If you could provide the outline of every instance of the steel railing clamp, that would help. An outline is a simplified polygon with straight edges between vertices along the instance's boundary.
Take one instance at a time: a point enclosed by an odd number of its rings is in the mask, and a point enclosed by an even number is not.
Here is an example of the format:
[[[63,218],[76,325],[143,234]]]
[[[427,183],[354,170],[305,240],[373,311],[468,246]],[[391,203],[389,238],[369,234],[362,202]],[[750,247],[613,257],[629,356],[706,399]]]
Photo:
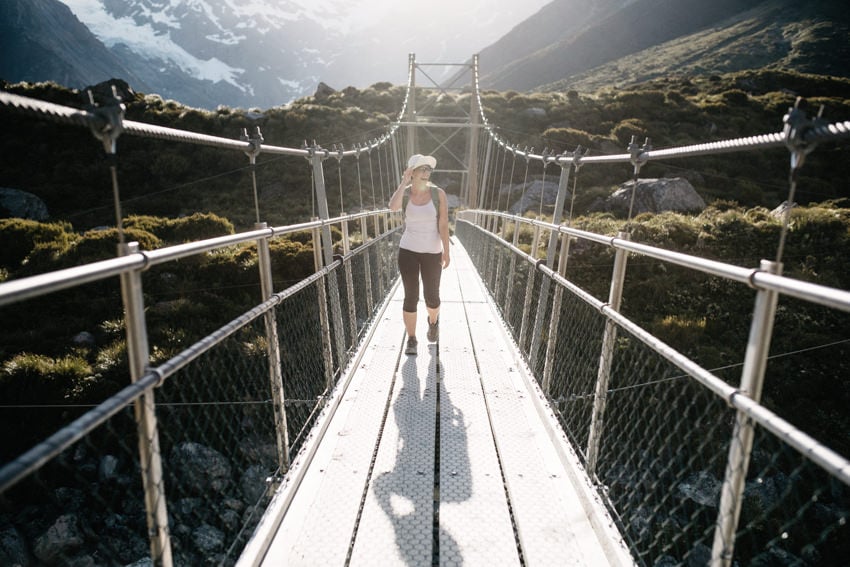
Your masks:
[[[542,267],[545,267],[546,262],[546,258],[539,258],[535,263],[535,270],[543,272]]]
[[[157,367],[152,367],[154,368],[149,367],[145,373],[150,374],[156,375],[157,379],[153,386],[154,389],[161,387],[164,383],[166,379],[165,375],[161,368]]]
[[[114,85],[112,85],[112,96],[103,105],[99,105],[95,102],[93,93],[90,88],[86,92],[88,99],[86,110],[93,115],[93,119],[89,124],[90,130],[97,139],[101,141],[107,155],[112,156],[116,155],[116,142],[118,137],[123,131],[123,123],[125,107]]]
[[[646,138],[643,146],[638,146],[636,142],[636,137],[633,135],[627,149],[630,155],[630,161],[634,168],[634,176],[637,177],[642,167],[648,160],[647,154],[652,148],[650,138]]]
[[[261,151],[261,147],[264,140],[259,126],[255,126],[255,132],[249,136],[247,128],[243,128],[240,140],[249,144],[249,148],[243,152],[249,157],[251,164],[255,164],[256,157]]]
[[[817,142],[808,139],[810,133],[828,124],[822,117],[823,105],[820,106],[817,116],[812,119],[808,118],[805,111],[806,101],[802,97],[798,97],[795,102],[794,107],[790,108],[783,118],[783,133],[786,145],[791,153],[791,171],[797,171],[803,164],[807,155],[815,149]]]
[[[572,158],[572,165],[576,174],[579,170],[582,165],[583,165],[581,160],[584,156],[582,154],[582,148],[579,144],[571,154]]]
[[[726,401],[727,406],[733,409],[735,408],[734,404],[734,400],[739,396],[750,398],[746,391],[739,388],[735,388],[729,395]]]
[[[324,149],[319,146],[315,140],[312,143],[312,145],[307,145],[306,139],[302,144],[302,149],[306,151],[308,155],[304,156],[306,160],[311,162],[318,155],[322,155],[321,159],[323,160],[329,158],[330,154],[329,150]]]
[[[758,274],[765,271],[760,268],[753,268],[750,272],[747,277],[747,286],[757,291],[759,288],[755,282],[755,279]]]
[[[146,251],[140,249],[136,254],[140,255],[143,259],[143,264],[137,271],[142,272],[149,270],[151,266],[151,260]]]

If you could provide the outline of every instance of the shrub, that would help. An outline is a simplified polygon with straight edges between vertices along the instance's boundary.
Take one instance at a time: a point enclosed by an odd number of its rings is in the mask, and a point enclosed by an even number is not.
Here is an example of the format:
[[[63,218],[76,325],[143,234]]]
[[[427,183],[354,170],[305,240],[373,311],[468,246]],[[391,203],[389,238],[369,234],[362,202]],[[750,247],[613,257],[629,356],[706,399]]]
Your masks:
[[[312,245],[286,238],[274,239],[270,244],[270,252],[273,275],[273,279],[277,288],[284,288],[308,276],[314,272],[314,262]]]
[[[28,259],[25,274],[41,273],[113,258],[117,256],[117,245],[119,241],[118,229],[114,228],[99,230],[90,230],[73,240],[68,242],[61,240],[38,245]],[[124,230],[126,242],[138,242],[142,250],[151,250],[161,247],[161,240],[149,232],[133,228],[129,228]]]
[[[92,375],[92,368],[83,358],[76,356],[68,356],[60,358],[53,358],[36,354],[24,353],[15,356],[4,363],[0,372],[0,397],[7,403],[37,401],[41,403],[58,402],[71,398],[82,382]]]
[[[156,236],[167,244],[177,244],[210,238],[235,233],[234,225],[227,219],[211,213],[196,213],[189,216],[175,219],[164,218],[146,215],[131,215],[125,221],[125,227],[145,231]]]
[[[612,130],[610,135],[624,145],[628,145],[633,135],[638,143],[642,143],[647,136],[648,129],[642,120],[631,118],[619,122]]]
[[[63,246],[69,245],[76,238],[69,222],[58,222],[44,223],[27,219],[11,218],[9,219],[0,219],[0,240],[3,244],[0,248],[0,265],[12,269],[17,268],[38,245],[55,242]]]
[[[229,220],[211,213],[196,213],[190,216],[176,219],[172,222],[173,235],[169,240],[175,243],[187,242],[235,233],[234,226]]]

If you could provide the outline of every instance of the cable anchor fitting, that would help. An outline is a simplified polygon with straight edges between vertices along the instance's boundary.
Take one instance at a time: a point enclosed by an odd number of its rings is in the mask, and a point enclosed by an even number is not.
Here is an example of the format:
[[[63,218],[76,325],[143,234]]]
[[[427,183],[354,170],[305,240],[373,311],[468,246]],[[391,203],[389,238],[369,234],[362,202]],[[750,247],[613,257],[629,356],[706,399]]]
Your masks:
[[[783,130],[786,145],[791,153],[791,168],[794,172],[803,165],[806,156],[816,148],[817,142],[807,140],[808,134],[817,128],[824,126],[826,122],[822,117],[824,106],[820,106],[817,116],[813,119],[808,118],[805,110],[807,103],[802,97],[798,97],[795,102],[794,107],[790,108],[783,118],[784,125]]]
[[[105,152],[110,155],[115,155],[117,138],[123,131],[123,123],[125,108],[115,86],[111,84],[112,96],[102,105],[98,106],[95,101],[93,91],[87,88],[88,103],[85,109],[93,114],[93,120],[88,124],[94,136],[102,142]]]
[[[645,138],[644,146],[638,146],[636,142],[636,137],[633,135],[627,149],[631,155],[630,160],[634,167],[634,174],[636,178],[642,166],[648,161],[648,157],[646,155],[652,148],[650,137]]]
[[[589,155],[590,151],[589,148],[583,156],[582,152],[583,148],[579,145],[578,145],[571,155],[572,159],[572,163],[575,171],[577,173],[583,164],[581,160],[582,160],[584,156]]]
[[[243,128],[240,140],[244,142],[248,142],[249,148],[243,152],[251,159],[251,163],[254,163],[255,158],[261,151],[261,146],[264,140],[259,126],[255,126],[255,132],[249,136],[247,128]]]

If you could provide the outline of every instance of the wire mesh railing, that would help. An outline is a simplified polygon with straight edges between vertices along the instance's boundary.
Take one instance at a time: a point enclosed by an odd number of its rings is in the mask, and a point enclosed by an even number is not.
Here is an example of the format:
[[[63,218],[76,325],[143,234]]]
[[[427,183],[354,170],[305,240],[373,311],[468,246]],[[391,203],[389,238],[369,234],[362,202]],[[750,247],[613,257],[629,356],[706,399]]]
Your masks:
[[[299,451],[316,415],[321,412],[396,275],[387,258],[395,244],[395,228],[367,241],[307,279],[271,296],[268,300],[166,359],[134,385],[136,389],[80,408],[68,403],[34,409],[5,398],[2,412],[6,423],[37,410],[42,426],[20,438],[22,449],[28,441],[35,446],[0,468],[3,507],[12,546],[41,562],[53,564],[90,560],[98,564],[128,564],[150,555],[145,492],[140,481],[146,468],[158,466],[160,487],[153,492],[167,504],[167,531],[174,564],[234,563],[263,511],[286,462]],[[270,383],[270,336],[263,316],[275,312],[281,379],[287,446],[279,448],[275,402]],[[341,352],[323,336],[330,333],[320,311],[332,309],[329,290],[338,287],[337,318],[347,325],[334,334],[343,337]],[[168,310],[173,316],[169,333],[182,333],[180,316],[191,316],[176,302],[151,306],[148,317],[156,326],[157,310]],[[141,461],[137,429],[144,430],[152,447],[141,454],[160,454],[161,466]],[[40,445],[36,440],[77,417]],[[368,304],[363,288],[371,279],[373,302]],[[356,287],[345,285],[347,271],[359,278]],[[132,403],[153,410],[142,426],[143,407],[131,408]],[[65,286],[59,278],[52,285]]]
[[[597,297],[574,284],[534,255],[538,228],[553,232],[560,241],[560,266],[567,266],[567,237],[582,255],[600,256],[621,246],[681,263],[686,261],[681,255],[615,238],[590,235],[566,227],[496,212],[466,211],[459,214],[456,231],[502,312],[506,325],[569,438],[618,522],[637,562],[647,565],[720,564],[725,560],[740,564],[806,564],[841,565],[845,558],[850,514],[850,462],[748,397],[724,374],[714,375],[619,314],[615,300]],[[693,258],[694,266],[715,278],[741,282],[740,294],[748,292],[745,281],[757,287],[756,295],[772,292],[758,287],[758,278],[769,274]],[[731,527],[731,541],[715,541],[730,519],[720,495],[732,476],[726,468],[738,467],[742,483],[732,496],[740,505],[740,521]],[[808,299],[850,312],[850,293],[813,286]],[[750,464],[726,456],[747,441],[740,414],[756,432]],[[783,294],[792,293],[802,282],[770,275],[771,287]],[[625,267],[618,273],[616,260],[607,266],[612,271],[611,286],[626,280]],[[522,249],[509,239],[523,227],[527,238]],[[724,558],[717,550],[733,549],[735,554]],[[535,326],[535,312],[543,317]],[[628,283],[621,293],[630,294]]]

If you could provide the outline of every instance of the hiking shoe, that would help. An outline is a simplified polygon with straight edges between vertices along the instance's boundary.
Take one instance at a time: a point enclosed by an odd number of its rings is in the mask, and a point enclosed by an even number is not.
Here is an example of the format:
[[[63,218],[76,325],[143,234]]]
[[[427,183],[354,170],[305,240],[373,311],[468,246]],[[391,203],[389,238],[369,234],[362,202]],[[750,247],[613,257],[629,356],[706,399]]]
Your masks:
[[[438,328],[439,320],[433,323],[431,323],[429,318],[428,330],[427,333],[427,338],[429,342],[436,342],[438,337]]]
[[[405,355],[417,355],[417,341],[416,337],[408,337],[407,344],[405,351]]]

